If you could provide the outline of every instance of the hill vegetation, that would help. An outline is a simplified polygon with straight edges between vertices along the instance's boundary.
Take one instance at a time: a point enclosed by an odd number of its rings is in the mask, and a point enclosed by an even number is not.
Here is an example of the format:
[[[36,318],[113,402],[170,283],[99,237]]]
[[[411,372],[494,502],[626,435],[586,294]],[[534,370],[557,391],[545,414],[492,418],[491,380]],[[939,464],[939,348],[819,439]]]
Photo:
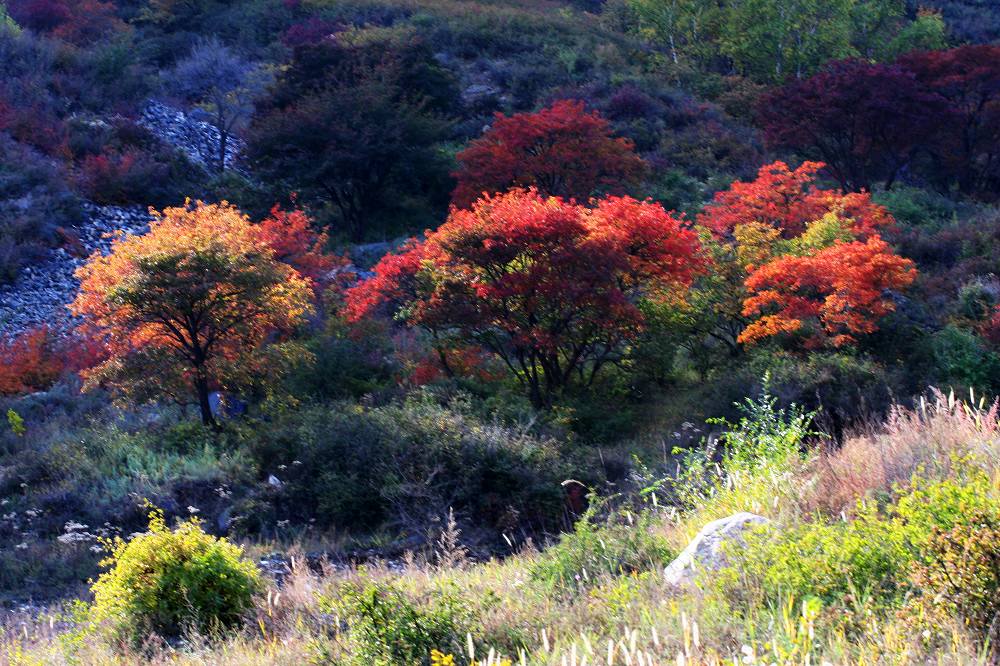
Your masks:
[[[0,651],[4,663],[540,664],[995,662],[1000,501],[997,482],[1000,376],[1000,189],[1000,13],[988,3],[887,0],[588,0],[537,2],[470,0],[0,0],[0,415]]]

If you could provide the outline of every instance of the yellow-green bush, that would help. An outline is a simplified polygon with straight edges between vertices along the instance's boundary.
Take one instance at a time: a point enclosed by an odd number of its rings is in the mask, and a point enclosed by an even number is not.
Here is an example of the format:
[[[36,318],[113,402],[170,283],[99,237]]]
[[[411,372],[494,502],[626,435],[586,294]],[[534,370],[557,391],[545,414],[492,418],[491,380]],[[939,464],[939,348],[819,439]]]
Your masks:
[[[94,620],[108,625],[121,638],[138,642],[150,633],[166,636],[176,636],[189,630],[207,634],[236,625],[250,608],[255,594],[262,588],[262,582],[257,567],[243,557],[242,548],[204,532],[196,518],[185,521],[172,530],[167,527],[162,511],[155,510],[150,513],[149,530],[128,540],[118,539],[110,543],[111,555],[101,563],[109,568],[92,586],[94,597],[92,612]]]
[[[342,589],[338,598],[324,601],[321,606],[336,613],[343,618],[349,630],[348,641],[353,658],[348,663],[359,666],[397,666],[426,664],[434,649],[460,651],[465,644],[463,640],[475,623],[472,611],[456,592],[446,586],[423,599],[412,599],[393,583],[373,580],[361,580]]]

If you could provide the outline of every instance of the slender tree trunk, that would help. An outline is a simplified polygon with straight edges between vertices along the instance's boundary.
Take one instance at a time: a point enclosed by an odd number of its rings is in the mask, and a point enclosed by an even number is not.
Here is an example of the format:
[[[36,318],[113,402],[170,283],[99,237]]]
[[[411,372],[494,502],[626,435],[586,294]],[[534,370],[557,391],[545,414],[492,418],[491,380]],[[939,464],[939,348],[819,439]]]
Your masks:
[[[214,428],[218,425],[212,413],[208,380],[199,373],[194,382],[199,404],[203,424]]]
[[[226,155],[229,137],[227,130],[219,129],[219,158],[218,171],[220,174],[224,172],[226,167]]]

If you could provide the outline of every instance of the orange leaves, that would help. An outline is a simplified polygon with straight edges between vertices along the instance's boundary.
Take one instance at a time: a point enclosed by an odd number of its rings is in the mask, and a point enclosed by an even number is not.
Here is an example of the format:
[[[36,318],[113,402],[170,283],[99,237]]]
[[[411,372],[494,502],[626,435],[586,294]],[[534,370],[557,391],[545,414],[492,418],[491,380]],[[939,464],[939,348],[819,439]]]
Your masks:
[[[769,226],[779,230],[784,238],[791,238],[802,233],[810,222],[820,219],[827,213],[834,212],[850,220],[852,230],[863,236],[891,226],[894,221],[885,209],[871,201],[870,195],[864,192],[844,194],[838,190],[826,190],[813,187],[817,173],[825,165],[817,162],[806,162],[792,171],[785,162],[778,161],[760,168],[756,180],[749,182],[737,181],[727,190],[718,193],[713,201],[698,218],[699,223],[720,235],[729,235],[739,226],[750,224]]]
[[[782,256],[752,272],[746,280],[749,296],[744,303],[743,315],[758,318],[740,334],[740,342],[753,343],[774,335],[801,331],[809,320],[816,320],[818,324],[810,333],[809,346],[821,346],[827,337],[835,347],[852,342],[856,335],[873,333],[877,328],[877,321],[896,308],[889,292],[909,287],[917,275],[912,261],[895,255],[882,239],[874,236],[866,241],[840,242],[807,256]]]
[[[305,240],[306,254],[313,251],[301,220],[281,218],[260,228],[227,202],[211,205],[199,202],[182,208],[169,208],[156,215],[146,235],[115,239],[107,256],[96,254],[77,272],[82,287],[70,310],[84,318],[83,330],[106,343],[111,358],[89,373],[89,378],[104,377],[114,387],[127,391],[141,385],[148,394],[166,386],[188,386],[196,390],[205,422],[212,422],[207,400],[210,385],[224,386],[257,366],[254,355],[275,333],[289,332],[311,309],[311,286],[294,268],[277,260],[275,245],[295,253]]]
[[[858,335],[875,332],[879,320],[894,309],[891,291],[905,288],[914,281],[916,272],[912,262],[896,255],[878,233],[895,225],[894,218],[865,192],[847,193],[815,187],[816,173],[825,165],[807,161],[794,170],[781,161],[761,167],[754,182],[735,182],[728,190],[720,192],[697,219],[723,242],[729,244],[740,271],[745,271],[742,316],[752,318],[737,339],[746,345],[781,335],[805,334],[807,347],[853,343]]]
[[[47,389],[57,380],[64,370],[64,361],[59,356],[56,340],[44,326],[26,332],[13,339],[0,342],[0,395],[14,395]]]
[[[453,202],[460,207],[469,206],[483,195],[504,192],[513,187],[535,187],[543,194],[575,199],[584,202],[600,191],[614,192],[642,177],[648,165],[634,152],[632,143],[626,139],[613,137],[608,122],[596,113],[588,113],[580,101],[562,100],[536,113],[523,113],[508,117],[498,113],[492,127],[457,156],[461,168],[455,175],[459,182],[453,194]]]

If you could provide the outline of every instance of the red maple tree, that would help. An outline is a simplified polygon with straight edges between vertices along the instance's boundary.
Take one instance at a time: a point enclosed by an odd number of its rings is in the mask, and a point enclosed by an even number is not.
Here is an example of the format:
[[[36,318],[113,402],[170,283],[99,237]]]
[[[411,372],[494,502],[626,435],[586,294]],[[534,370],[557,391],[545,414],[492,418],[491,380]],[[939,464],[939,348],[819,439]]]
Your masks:
[[[934,137],[931,145],[937,169],[954,177],[963,192],[982,194],[995,197],[996,186],[1000,181],[1000,45],[967,45],[952,49],[937,51],[918,51],[907,54],[900,59],[900,65],[908,70],[930,91],[948,101],[949,111],[948,121]]]
[[[810,78],[792,81],[762,97],[758,106],[758,119],[763,127],[768,144],[775,148],[790,148],[825,162],[828,171],[844,189],[869,188],[879,181],[890,187],[937,131],[949,122],[949,105],[942,96],[924,86],[906,68],[891,64],[871,63],[858,58],[832,62]]]
[[[598,200],[592,208],[530,190],[519,189],[478,200],[470,209],[454,209],[447,222],[421,242],[413,241],[400,253],[387,256],[375,268],[375,277],[347,291],[346,312],[353,321],[383,309],[411,325],[426,328],[438,343],[476,344],[496,355],[525,387],[535,407],[550,406],[552,398],[574,380],[588,386],[603,366],[621,356],[624,345],[642,330],[644,319],[637,302],[688,284],[704,266],[697,237],[681,220],[656,204],[619,196]]]
[[[521,113],[508,117],[497,113],[493,126],[456,156],[461,168],[453,175],[459,180],[451,198],[456,206],[466,207],[485,194],[501,193],[516,187],[534,187],[541,193],[585,202],[593,195],[603,193],[620,193],[627,185],[638,182],[648,166],[635,152],[631,140],[614,137],[608,121],[595,112],[587,112],[582,101],[562,100],[536,113]]]

